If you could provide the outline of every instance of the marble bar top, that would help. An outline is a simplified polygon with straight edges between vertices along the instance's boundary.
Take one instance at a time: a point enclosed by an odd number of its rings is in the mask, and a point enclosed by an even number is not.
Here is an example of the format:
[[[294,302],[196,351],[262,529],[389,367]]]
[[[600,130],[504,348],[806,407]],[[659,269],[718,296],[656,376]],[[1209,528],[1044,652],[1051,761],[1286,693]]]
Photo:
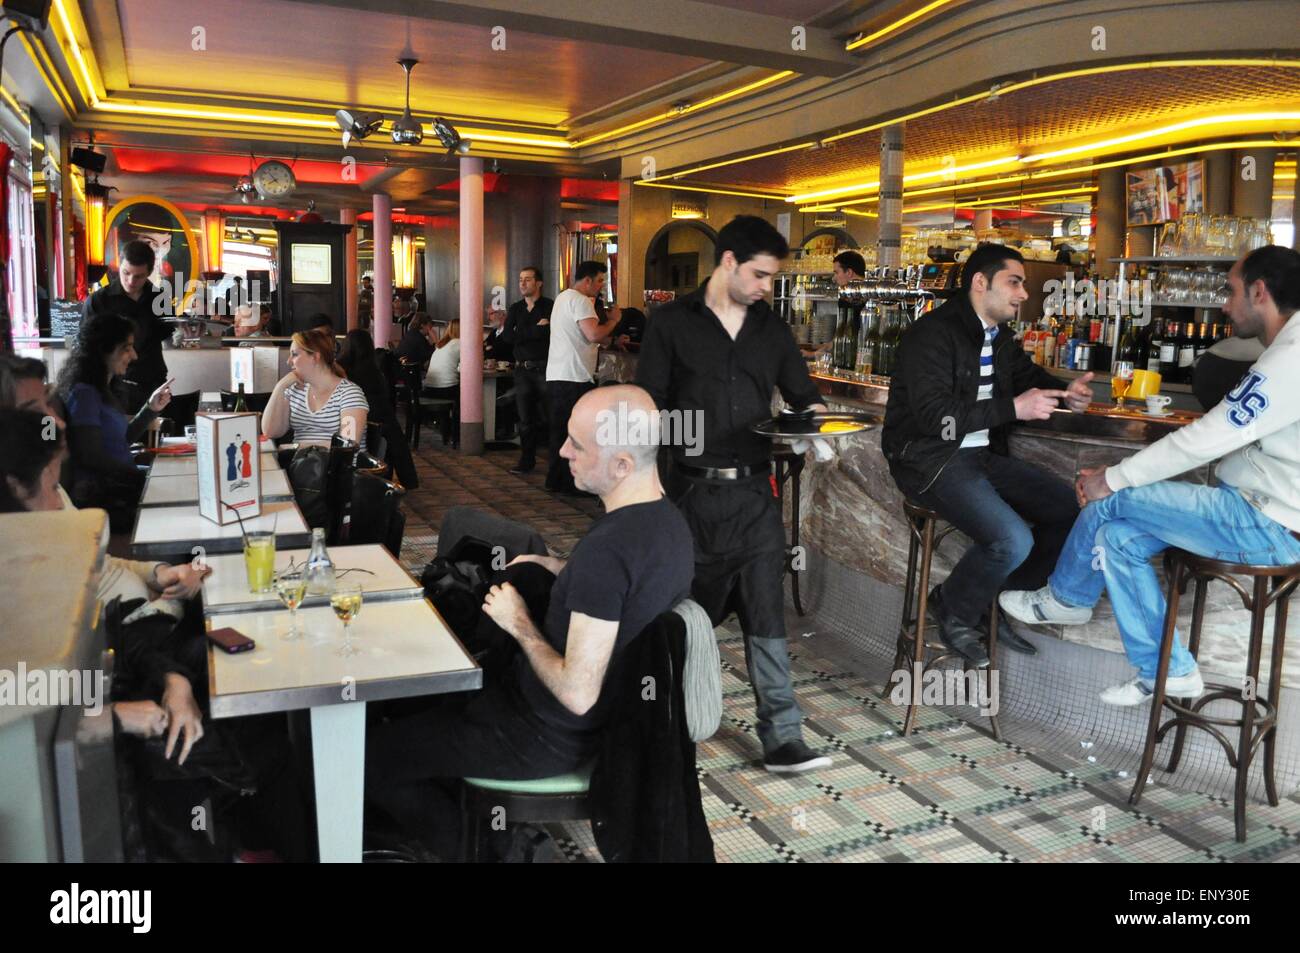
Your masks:
[[[1045,435],[1073,436],[1111,439],[1130,444],[1148,444],[1203,416],[1198,411],[1176,410],[1164,417],[1152,417],[1133,408],[1118,409],[1113,404],[1093,403],[1085,413],[1073,413],[1063,408],[1054,413],[1048,421],[1019,421],[1016,426],[1026,430],[1041,431]],[[889,378],[873,377],[863,380],[854,380],[829,374],[813,372],[811,376],[823,395],[837,399],[848,407],[880,411],[888,400]]]

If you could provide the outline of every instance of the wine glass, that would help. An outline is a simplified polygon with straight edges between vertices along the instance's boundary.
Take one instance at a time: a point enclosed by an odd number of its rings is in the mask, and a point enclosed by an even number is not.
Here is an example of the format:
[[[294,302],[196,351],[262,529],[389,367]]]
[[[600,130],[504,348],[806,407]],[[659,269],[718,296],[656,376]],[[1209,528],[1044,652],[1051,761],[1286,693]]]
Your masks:
[[[281,601],[290,612],[290,629],[283,637],[287,640],[293,640],[301,637],[302,633],[298,622],[297,611],[305,596],[306,590],[306,578],[301,572],[285,571],[275,573],[274,588]]]
[[[1132,362],[1122,360],[1113,362],[1112,369],[1112,394],[1118,409],[1123,410],[1125,399],[1133,378],[1134,366]]]
[[[361,586],[355,583],[338,583],[331,595],[331,606],[337,617],[344,622],[344,641],[337,654],[344,656],[354,655],[359,651],[351,638],[351,624],[361,610],[363,600]]]

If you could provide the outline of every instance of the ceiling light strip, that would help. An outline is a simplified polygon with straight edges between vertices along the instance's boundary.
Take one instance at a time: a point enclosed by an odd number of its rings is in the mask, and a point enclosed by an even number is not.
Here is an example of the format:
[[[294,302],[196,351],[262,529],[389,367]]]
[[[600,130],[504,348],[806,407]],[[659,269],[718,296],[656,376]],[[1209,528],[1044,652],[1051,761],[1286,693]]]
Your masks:
[[[876,31],[869,35],[857,37],[845,45],[846,51],[858,50],[889,34],[894,32],[935,10],[947,5],[954,0],[932,0],[934,1]]]
[[[787,79],[795,75],[794,71],[786,70],[739,87],[688,105],[680,110],[674,110],[621,126],[571,143],[571,148],[580,148],[603,141],[634,130],[680,117],[746,94]]]
[[[1157,139],[1179,132],[1206,126],[1269,123],[1300,124],[1300,112],[1273,113],[1231,114],[1200,118],[1082,145],[1026,157],[1021,156],[1005,157],[984,162],[903,176],[905,182],[949,176],[979,168],[988,168],[1016,163],[1022,164],[1060,158],[1099,151],[1144,140]],[[798,194],[787,200],[794,202],[814,201],[837,195],[850,195],[878,190],[879,181],[871,181],[836,188]],[[1053,174],[1070,174],[1092,168],[1106,167],[1104,163],[1077,169],[1064,170]],[[1135,158],[1123,160],[1122,165],[1144,160]],[[1189,151],[1201,151],[1211,147],[1197,146]]]
[[[1116,64],[1065,71],[1012,83],[997,90],[998,96],[1035,86],[1085,76],[1144,69],[1248,66],[1295,69],[1300,68],[1300,60],[1281,60],[1270,58],[1209,58],[1203,59],[1156,60],[1125,64]],[[897,116],[862,127],[785,148],[779,151],[790,151],[800,148],[808,148],[819,143],[826,144],[861,135],[892,125],[920,118],[988,98],[990,91],[981,91],[940,104]],[[694,167],[660,177],[675,177],[764,157],[774,154],[771,150],[755,154],[744,155],[713,163]]]
[[[93,75],[84,56],[78,39],[79,33],[75,30],[65,5],[65,0],[53,0],[53,4],[66,39],[60,37],[56,30],[55,38],[65,56],[70,47],[73,54],[72,58],[80,68],[85,85],[83,96],[93,110],[100,100],[97,86],[91,76],[99,74],[97,64]],[[79,8],[76,8],[78,20],[84,31],[84,21],[81,20]],[[93,58],[93,49],[86,51]],[[76,75],[74,70],[74,81]]]
[[[692,186],[643,180],[636,180],[635,185],[684,191],[729,195],[753,198],[768,199],[776,201],[784,197],[778,193],[767,193]]]
[[[36,42],[35,46],[30,42],[26,31],[21,31],[17,35],[52,95],[59,101],[61,106],[69,116],[75,116],[77,112],[75,103],[45,50],[43,42],[39,36],[35,36]]]

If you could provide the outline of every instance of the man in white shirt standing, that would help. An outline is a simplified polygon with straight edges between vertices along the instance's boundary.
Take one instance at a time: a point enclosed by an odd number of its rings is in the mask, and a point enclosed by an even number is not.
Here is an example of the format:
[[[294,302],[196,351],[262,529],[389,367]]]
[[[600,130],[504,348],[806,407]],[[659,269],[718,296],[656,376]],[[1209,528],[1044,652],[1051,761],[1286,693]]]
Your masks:
[[[546,387],[549,410],[549,438],[550,458],[545,485],[547,490],[578,496],[568,464],[559,451],[566,438],[568,419],[577,401],[595,385],[595,375],[599,345],[609,338],[616,326],[616,321],[599,322],[594,303],[604,287],[607,269],[605,264],[595,261],[584,261],[578,265],[571,286],[557,296],[551,309],[549,350],[546,368]]]
[[[1249,254],[1229,271],[1230,297],[1223,307],[1239,338],[1259,337],[1266,349],[1234,389],[1199,420],[1172,433],[1115,466],[1083,470],[1076,488],[1083,510],[1071,531],[1047,586],[1035,591],[1004,591],[999,604],[1011,616],[1026,623],[1079,624],[1087,622],[1104,588],[1108,593],[1127,655],[1138,676],[1101,693],[1103,703],[1134,706],[1150,699],[1158,669],[1166,602],[1150,559],[1169,547],[1235,563],[1285,565],[1300,562],[1300,378],[1300,319],[1300,252],[1268,245]],[[1173,698],[1196,698],[1205,690],[1198,665],[1181,641],[1174,638],[1165,690]],[[1217,460],[1218,486],[1173,481],[1173,477]]]

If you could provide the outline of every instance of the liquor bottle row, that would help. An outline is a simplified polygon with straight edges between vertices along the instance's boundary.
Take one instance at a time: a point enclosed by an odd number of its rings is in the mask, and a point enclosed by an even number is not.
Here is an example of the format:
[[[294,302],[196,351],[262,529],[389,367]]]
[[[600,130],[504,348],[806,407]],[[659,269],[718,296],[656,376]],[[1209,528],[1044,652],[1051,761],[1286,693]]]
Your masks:
[[[913,320],[913,309],[898,302],[867,302],[858,306],[841,299],[838,320],[831,348],[831,362],[834,369],[864,375],[891,377],[895,369],[898,346],[903,333]]]
[[[1037,324],[1024,327],[1019,334],[1020,344],[1032,361],[1046,367],[1086,371],[1104,372],[1110,369],[1112,361],[1129,361],[1136,367],[1159,372],[1166,383],[1190,383],[1193,363],[1207,348],[1233,334],[1230,321],[1201,322],[1155,319],[1140,327],[1125,321],[1114,355],[1108,341],[1113,340],[1106,323],[1098,316],[1073,318],[1048,315]]]

